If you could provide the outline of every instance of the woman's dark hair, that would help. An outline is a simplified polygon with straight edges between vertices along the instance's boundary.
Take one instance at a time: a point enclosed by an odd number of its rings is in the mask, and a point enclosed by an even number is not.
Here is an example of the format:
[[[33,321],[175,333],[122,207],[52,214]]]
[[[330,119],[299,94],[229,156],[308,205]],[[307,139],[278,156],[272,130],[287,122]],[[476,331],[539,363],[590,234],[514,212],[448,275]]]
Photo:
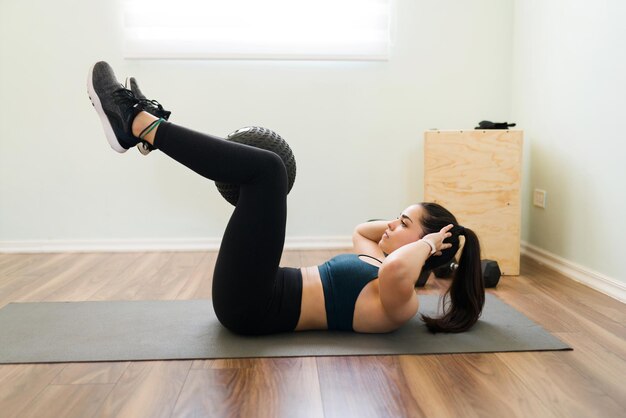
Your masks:
[[[485,299],[485,293],[480,260],[480,247],[478,238],[472,230],[459,225],[454,215],[437,203],[423,202],[419,204],[424,208],[424,213],[421,223],[425,234],[438,232],[447,225],[451,224],[455,226],[449,231],[453,234],[443,242],[452,243],[452,247],[442,251],[442,256],[430,256],[425,263],[423,270],[430,270],[450,262],[459,249],[459,236],[464,235],[465,241],[458,265],[453,277],[451,285],[443,296],[444,313],[441,317],[435,318],[422,315],[422,318],[431,332],[462,332],[471,328],[477,321],[482,311]]]

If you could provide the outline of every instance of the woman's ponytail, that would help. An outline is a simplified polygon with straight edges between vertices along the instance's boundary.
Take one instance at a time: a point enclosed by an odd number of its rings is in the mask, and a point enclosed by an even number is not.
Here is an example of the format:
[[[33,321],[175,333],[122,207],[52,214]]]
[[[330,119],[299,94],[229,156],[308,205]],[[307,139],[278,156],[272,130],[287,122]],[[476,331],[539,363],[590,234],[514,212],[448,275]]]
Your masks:
[[[485,298],[484,284],[482,276],[480,257],[480,246],[478,238],[472,230],[465,228],[462,233],[465,237],[465,241],[458,265],[451,284],[443,299],[444,312],[443,316],[436,318],[421,315],[431,333],[446,332],[454,333],[466,331],[476,323],[483,309]]]

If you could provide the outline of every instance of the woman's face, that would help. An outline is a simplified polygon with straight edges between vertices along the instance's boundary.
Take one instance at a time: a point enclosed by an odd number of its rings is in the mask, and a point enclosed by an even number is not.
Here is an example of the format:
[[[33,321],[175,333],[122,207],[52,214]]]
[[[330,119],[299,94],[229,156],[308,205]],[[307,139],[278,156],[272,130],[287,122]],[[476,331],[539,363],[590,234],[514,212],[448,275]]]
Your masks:
[[[384,253],[389,254],[403,246],[421,239],[425,235],[421,225],[424,208],[420,205],[412,205],[404,210],[397,219],[389,222],[386,230],[378,244]]]

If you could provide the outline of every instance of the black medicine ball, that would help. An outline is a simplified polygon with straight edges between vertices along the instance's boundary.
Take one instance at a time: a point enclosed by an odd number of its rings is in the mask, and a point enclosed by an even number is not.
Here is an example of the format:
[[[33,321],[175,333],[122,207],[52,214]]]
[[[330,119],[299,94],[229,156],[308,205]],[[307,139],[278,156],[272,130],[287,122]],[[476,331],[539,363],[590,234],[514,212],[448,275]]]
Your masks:
[[[288,192],[292,189],[296,175],[296,162],[292,150],[284,139],[274,131],[261,127],[244,127],[228,135],[227,140],[271,151],[280,156],[284,163],[287,171],[288,181]],[[215,182],[219,191],[226,200],[233,205],[236,205],[239,197],[239,185],[231,184],[227,183]]]

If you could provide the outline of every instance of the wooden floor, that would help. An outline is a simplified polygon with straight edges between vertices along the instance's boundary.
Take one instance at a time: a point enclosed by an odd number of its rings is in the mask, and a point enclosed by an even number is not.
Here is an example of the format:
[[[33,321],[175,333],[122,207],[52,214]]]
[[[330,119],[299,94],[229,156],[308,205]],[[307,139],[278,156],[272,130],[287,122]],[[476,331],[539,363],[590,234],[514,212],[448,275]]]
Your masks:
[[[0,417],[275,417],[508,417],[626,417],[626,308],[624,304],[570,280],[528,259],[523,259],[521,276],[503,278],[494,293],[573,347],[575,351],[481,354],[226,360],[0,365]],[[0,254],[0,308],[13,301],[164,300],[210,298],[210,283],[216,254],[205,252],[162,253],[29,254]],[[329,251],[285,253],[283,266],[317,265],[336,253]],[[436,293],[445,288],[447,281],[431,279],[421,293]]]

